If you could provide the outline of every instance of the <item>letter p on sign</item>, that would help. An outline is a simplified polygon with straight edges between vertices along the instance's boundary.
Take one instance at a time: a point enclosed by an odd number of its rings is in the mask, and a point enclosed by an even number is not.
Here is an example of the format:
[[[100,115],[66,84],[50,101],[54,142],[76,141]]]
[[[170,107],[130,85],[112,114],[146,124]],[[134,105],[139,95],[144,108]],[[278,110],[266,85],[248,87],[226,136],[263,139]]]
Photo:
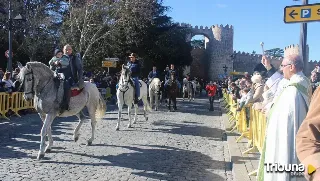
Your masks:
[[[311,9],[301,9],[301,18],[310,18],[311,16]]]

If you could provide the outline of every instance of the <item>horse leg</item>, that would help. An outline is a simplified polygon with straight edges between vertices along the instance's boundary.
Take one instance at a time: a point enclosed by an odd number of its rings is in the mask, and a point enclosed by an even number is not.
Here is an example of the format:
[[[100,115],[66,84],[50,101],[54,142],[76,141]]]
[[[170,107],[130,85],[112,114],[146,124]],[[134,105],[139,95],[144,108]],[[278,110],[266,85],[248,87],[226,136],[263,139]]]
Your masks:
[[[196,90],[193,90],[193,102],[195,100]]]
[[[160,95],[156,94],[155,99],[155,111],[157,111],[159,106],[159,101],[158,96]]]
[[[122,110],[123,106],[120,102],[119,100],[118,102],[118,122],[116,126],[116,131],[120,130],[119,129],[120,124],[121,120]]]
[[[47,136],[49,143],[45,149],[46,154],[47,153],[51,152],[51,148],[53,144],[53,140],[52,136],[51,125],[48,130]],[[46,116],[46,114],[38,113],[43,123],[44,123]]]
[[[130,128],[132,128],[132,124],[131,115],[131,111],[132,103],[128,105],[131,105],[129,106],[128,107],[128,112],[129,122],[127,127]],[[136,106],[135,104],[134,106]]]
[[[183,94],[182,98],[183,96],[183,102],[185,98],[185,91],[183,89]]]
[[[77,116],[79,120],[78,124],[75,129],[73,134],[73,138],[75,142],[77,142],[79,137],[79,131],[84,121],[84,117],[85,118],[83,114],[81,112],[75,115]]]
[[[55,117],[54,115],[56,114],[47,114],[45,120],[44,120],[40,135],[41,135],[41,140],[40,147],[37,158],[39,160],[43,158],[45,154],[45,137],[50,130],[51,132],[51,129],[49,129],[51,126],[52,122]]]
[[[168,102],[169,106],[168,107],[169,111],[171,111],[171,103],[172,97],[170,95],[169,100],[169,104]]]
[[[51,148],[53,144],[52,132],[51,127],[52,126],[50,126],[47,131],[48,131],[47,135],[49,143],[48,144],[45,149],[45,153],[50,153],[51,152]]]
[[[138,118],[137,116],[138,108],[139,108],[137,103],[136,105],[135,103],[134,107],[134,111],[135,111],[134,115],[134,119],[133,124],[135,124]]]
[[[149,93],[150,101],[150,105],[152,109],[153,107],[153,97],[154,95],[153,94],[155,93],[151,92]]]
[[[177,110],[177,105],[176,107],[177,100],[175,96],[173,99],[173,106],[174,110]]]
[[[91,108],[88,107],[89,114],[91,121],[91,136],[87,142],[88,147],[89,146],[93,144],[92,143],[94,139],[95,129],[97,121],[96,118],[96,112],[97,108],[92,106],[89,107]]]
[[[148,107],[150,107],[147,99],[146,98],[142,98],[143,103],[144,107],[144,116],[146,121],[148,121],[148,118],[147,113]]]

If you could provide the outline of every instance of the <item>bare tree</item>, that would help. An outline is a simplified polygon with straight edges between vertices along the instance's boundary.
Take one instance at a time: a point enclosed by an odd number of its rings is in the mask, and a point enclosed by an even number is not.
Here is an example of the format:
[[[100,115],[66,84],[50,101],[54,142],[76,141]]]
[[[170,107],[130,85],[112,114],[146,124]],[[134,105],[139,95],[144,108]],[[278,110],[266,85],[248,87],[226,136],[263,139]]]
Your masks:
[[[82,53],[82,58],[86,64],[89,57],[94,59],[98,58],[96,54],[97,54],[99,50],[95,50],[94,46],[104,44],[98,48],[104,48],[110,46],[112,35],[116,30],[116,27],[131,23],[137,25],[143,26],[144,22],[151,22],[151,17],[153,2],[152,0],[129,0],[125,1],[105,0],[89,0],[91,1],[70,2],[69,14],[73,14],[67,19],[65,19],[64,26],[62,33],[63,42],[66,43],[72,44],[76,50]],[[138,18],[133,19],[133,15]]]

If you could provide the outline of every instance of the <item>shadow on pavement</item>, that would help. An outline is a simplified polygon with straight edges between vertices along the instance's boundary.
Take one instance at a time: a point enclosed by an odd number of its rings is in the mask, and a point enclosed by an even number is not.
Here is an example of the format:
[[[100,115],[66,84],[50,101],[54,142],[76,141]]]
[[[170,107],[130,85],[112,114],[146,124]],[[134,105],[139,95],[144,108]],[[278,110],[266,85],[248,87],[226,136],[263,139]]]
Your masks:
[[[187,180],[191,179],[204,181],[208,180],[221,181],[225,179],[220,176],[208,171],[209,170],[225,170],[225,162],[213,160],[210,157],[199,152],[179,149],[173,147],[152,145],[139,145],[139,147],[129,146],[120,146],[99,144],[94,146],[115,147],[127,149],[135,152],[125,153],[117,155],[97,156],[99,155],[90,155],[86,153],[79,153],[63,151],[65,153],[92,158],[93,163],[78,163],[65,161],[61,162],[53,161],[43,161],[43,163],[54,163],[76,165],[105,166],[114,166],[139,170],[130,173],[133,174],[149,178],[163,180]],[[108,163],[101,163],[103,162],[110,162]],[[146,147],[148,148],[141,148]]]
[[[159,132],[175,134],[182,135],[198,136],[208,138],[213,138],[217,140],[221,140],[222,139],[222,135],[224,131],[224,130],[218,128],[214,128],[205,126],[195,125],[180,124],[169,122],[167,121],[169,120],[160,120],[152,123],[153,125],[158,126],[164,126],[169,127],[165,129],[161,128],[157,128],[151,131],[147,131],[150,132]]]
[[[38,114],[28,114],[20,118],[15,116],[12,120],[8,121],[1,121],[0,124],[0,158],[2,159],[15,158],[20,159],[18,158],[30,157],[25,150],[38,150],[40,142],[40,134],[42,126],[42,122]],[[66,132],[65,130],[72,129],[74,128],[70,127],[70,122],[77,122],[76,116],[74,119],[60,118],[56,118],[52,125],[52,132],[54,141],[72,141],[72,134]],[[70,140],[61,139],[56,135],[66,135],[66,134],[70,135]]]

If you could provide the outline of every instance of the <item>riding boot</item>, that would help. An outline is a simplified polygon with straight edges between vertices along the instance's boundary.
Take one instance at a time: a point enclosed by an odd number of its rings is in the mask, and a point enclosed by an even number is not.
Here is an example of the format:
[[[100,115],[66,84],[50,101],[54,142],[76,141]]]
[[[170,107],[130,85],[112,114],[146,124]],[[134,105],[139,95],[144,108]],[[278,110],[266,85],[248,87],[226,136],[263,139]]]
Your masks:
[[[133,90],[134,100],[134,104],[138,104],[138,98],[136,94],[136,91],[134,83],[132,85],[134,89]]]

